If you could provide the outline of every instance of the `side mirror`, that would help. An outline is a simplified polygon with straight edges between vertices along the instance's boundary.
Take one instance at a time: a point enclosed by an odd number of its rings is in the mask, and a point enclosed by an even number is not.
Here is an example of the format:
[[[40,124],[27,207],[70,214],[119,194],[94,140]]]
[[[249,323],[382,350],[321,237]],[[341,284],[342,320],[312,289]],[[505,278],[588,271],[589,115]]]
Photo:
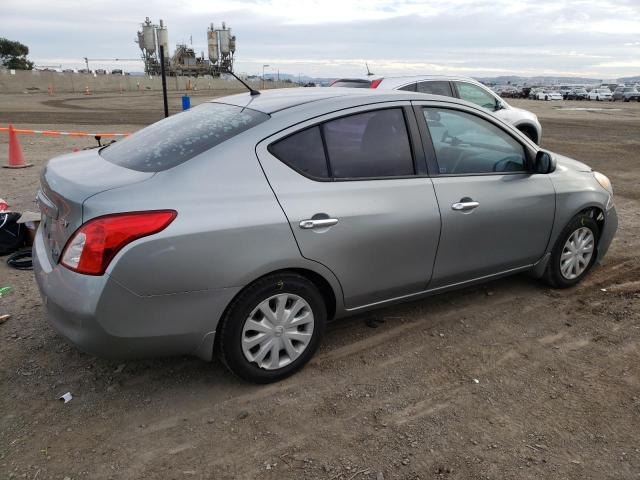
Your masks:
[[[534,162],[533,171],[536,173],[545,174],[552,173],[556,168],[556,162],[551,154],[543,150],[539,150],[536,155]]]

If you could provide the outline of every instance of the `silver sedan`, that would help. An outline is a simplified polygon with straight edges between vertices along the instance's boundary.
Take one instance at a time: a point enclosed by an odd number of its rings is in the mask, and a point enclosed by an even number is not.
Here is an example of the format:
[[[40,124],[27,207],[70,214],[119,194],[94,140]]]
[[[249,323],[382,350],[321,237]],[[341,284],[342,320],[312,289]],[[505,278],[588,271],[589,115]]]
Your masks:
[[[328,88],[324,89],[289,89],[221,98],[165,119],[105,148],[59,156],[47,162],[37,196],[43,217],[34,245],[35,273],[52,326],[68,340],[89,353],[112,358],[190,354],[209,360],[217,355],[231,371],[246,380],[264,383],[278,380],[300,369],[317,350],[327,321],[398,302],[420,298],[525,270],[559,289],[577,284],[606,253],[618,225],[609,179],[577,161],[542,150],[525,135],[482,108],[462,100],[402,91]]]

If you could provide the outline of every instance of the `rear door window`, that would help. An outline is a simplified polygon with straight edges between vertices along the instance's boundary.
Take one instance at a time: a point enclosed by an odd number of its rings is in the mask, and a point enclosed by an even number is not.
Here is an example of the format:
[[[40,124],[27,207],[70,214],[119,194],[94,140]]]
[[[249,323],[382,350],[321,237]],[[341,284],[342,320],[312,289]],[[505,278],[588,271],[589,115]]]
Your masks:
[[[155,172],[166,170],[185,162],[203,152],[267,120],[270,116],[265,113],[241,107],[219,103],[205,103],[187,111],[168,117],[145,128],[125,139],[112,144],[100,150],[100,154],[104,159],[113,163],[136,171]]]
[[[417,90],[417,85],[414,81],[414,83],[409,84],[402,87],[398,88],[398,90],[416,92]]]
[[[426,81],[417,83],[417,91],[421,93],[425,93],[452,97],[453,95],[450,82],[446,81]]]
[[[392,108],[351,115],[323,123],[323,129],[330,165],[334,178],[388,177],[414,175],[413,159],[403,112],[401,108]]]
[[[322,138],[319,125],[301,131],[287,137],[269,146],[270,153],[295,170],[307,176],[325,179],[329,176]]]

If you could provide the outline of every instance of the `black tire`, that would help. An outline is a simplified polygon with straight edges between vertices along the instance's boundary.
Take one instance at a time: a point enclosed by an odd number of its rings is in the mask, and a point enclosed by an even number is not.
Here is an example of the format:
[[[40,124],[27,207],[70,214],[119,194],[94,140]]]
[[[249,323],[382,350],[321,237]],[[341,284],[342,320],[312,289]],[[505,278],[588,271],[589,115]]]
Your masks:
[[[572,219],[563,230],[559,236],[551,252],[551,256],[543,277],[545,282],[554,288],[568,288],[573,286],[582,280],[590,271],[596,259],[597,255],[596,249],[599,238],[599,229],[597,224],[593,218],[587,214],[579,214]],[[561,272],[560,265],[561,257],[565,244],[573,232],[582,227],[590,229],[594,237],[594,250],[588,265],[580,275],[573,279],[568,279],[563,276]]]
[[[323,297],[317,287],[308,279],[298,274],[285,272],[264,277],[247,286],[234,300],[228,308],[223,317],[218,328],[216,338],[216,348],[218,356],[222,362],[232,373],[246,381],[261,384],[276,382],[293,374],[305,365],[316,351],[321,341],[326,326],[327,312]],[[263,301],[274,295],[284,293],[290,293],[298,296],[305,300],[312,310],[314,323],[312,338],[300,356],[284,367],[272,370],[264,369],[249,361],[245,356],[242,349],[242,335],[245,322],[253,310]]]

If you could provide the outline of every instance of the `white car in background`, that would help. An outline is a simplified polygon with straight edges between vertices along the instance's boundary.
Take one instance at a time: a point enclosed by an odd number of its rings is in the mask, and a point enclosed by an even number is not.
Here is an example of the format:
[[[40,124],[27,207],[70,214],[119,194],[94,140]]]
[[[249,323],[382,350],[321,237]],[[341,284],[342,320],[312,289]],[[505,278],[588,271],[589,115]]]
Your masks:
[[[545,90],[538,91],[536,99],[539,100],[543,100],[547,101],[554,100],[563,100],[563,96],[559,91],[551,90]]]
[[[460,98],[485,108],[504,121],[514,126],[537,144],[541,140],[541,126],[536,115],[526,110],[513,107],[484,85],[471,78],[458,76],[445,76],[423,75],[419,76],[385,77],[371,76],[364,78],[344,78],[335,80],[330,86],[335,87],[370,88],[382,90],[401,90]]]
[[[588,94],[588,100],[605,101],[612,101],[612,92],[607,88],[597,88],[591,90]]]

